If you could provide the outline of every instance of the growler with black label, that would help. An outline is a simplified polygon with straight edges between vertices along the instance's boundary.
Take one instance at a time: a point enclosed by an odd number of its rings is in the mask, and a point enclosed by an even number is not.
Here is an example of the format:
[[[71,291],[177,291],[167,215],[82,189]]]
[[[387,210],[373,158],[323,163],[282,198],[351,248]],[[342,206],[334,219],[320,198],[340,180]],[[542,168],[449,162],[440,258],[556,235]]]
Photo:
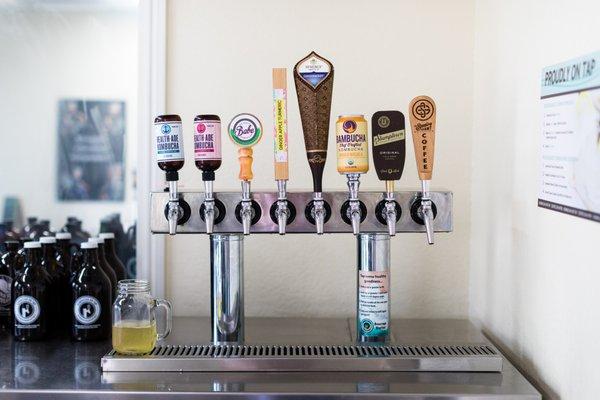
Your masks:
[[[42,257],[41,246],[39,242],[32,241],[24,244],[24,253],[25,261],[23,270],[14,280],[12,289],[13,319],[13,334],[15,339],[19,341],[33,341],[46,339],[50,335],[52,302],[52,280],[50,276],[42,266]]]
[[[81,266],[71,281],[72,305],[72,323],[71,338],[76,341],[85,341],[104,340],[110,338],[111,324],[112,293],[111,282],[101,267],[98,252],[98,245],[96,241],[89,241],[81,244],[82,256]]]

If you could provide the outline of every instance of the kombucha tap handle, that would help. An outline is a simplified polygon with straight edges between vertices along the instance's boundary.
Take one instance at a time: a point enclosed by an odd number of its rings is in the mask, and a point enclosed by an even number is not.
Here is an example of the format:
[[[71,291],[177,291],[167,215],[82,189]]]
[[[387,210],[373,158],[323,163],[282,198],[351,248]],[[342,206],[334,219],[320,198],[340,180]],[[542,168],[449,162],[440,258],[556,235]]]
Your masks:
[[[379,111],[373,114],[371,121],[372,127],[373,159],[377,175],[380,180],[385,182],[386,190],[384,197],[385,204],[384,213],[389,235],[394,236],[396,232],[397,208],[397,204],[394,198],[394,189],[395,181],[400,180],[404,169],[406,149],[405,148],[405,117],[400,111],[394,110],[387,111]]]
[[[287,111],[287,89],[286,68],[273,68],[272,72],[273,76],[273,104],[274,126],[274,155],[275,179],[277,183],[278,193],[278,197],[276,213],[278,223],[279,235],[285,234],[289,212],[287,200],[287,182],[289,178],[288,153]]]
[[[325,208],[322,193],[322,177],[327,156],[329,128],[334,72],[334,68],[331,62],[317,54],[313,51],[297,63],[294,68],[294,79],[298,100],[305,144],[307,157],[313,178],[313,204],[312,212],[314,216],[317,234],[322,234],[324,230]]]
[[[252,167],[253,157],[252,159],[253,151],[252,147],[259,142],[262,136],[262,125],[259,119],[253,115],[247,114],[239,114],[233,118],[229,125],[228,132],[231,140],[239,147],[238,152],[238,158],[240,165],[239,178],[241,182],[242,191],[240,217],[242,223],[244,235],[249,235],[252,222],[252,213],[251,182],[253,176]]]
[[[432,176],[434,160],[436,118],[436,109],[435,102],[429,96],[418,96],[411,101],[410,106],[410,118],[417,168],[422,187],[421,192],[421,205],[419,209],[419,214],[421,215],[425,225],[427,234],[427,240],[429,244],[434,244],[434,218],[431,199],[429,190],[429,186]]]

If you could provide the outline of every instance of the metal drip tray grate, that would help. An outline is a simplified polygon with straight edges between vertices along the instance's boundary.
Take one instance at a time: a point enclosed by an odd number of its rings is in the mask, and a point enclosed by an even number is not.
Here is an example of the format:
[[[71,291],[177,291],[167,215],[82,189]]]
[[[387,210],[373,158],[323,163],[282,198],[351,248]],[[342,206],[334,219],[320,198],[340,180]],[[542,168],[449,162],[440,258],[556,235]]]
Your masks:
[[[488,344],[444,345],[347,345],[274,345],[200,344],[202,345],[166,345],[158,346],[148,355],[135,357],[119,355],[112,351],[102,358],[102,367],[105,372],[127,371],[131,372],[174,371],[284,371],[473,371],[498,372],[502,370],[502,358],[497,349]]]

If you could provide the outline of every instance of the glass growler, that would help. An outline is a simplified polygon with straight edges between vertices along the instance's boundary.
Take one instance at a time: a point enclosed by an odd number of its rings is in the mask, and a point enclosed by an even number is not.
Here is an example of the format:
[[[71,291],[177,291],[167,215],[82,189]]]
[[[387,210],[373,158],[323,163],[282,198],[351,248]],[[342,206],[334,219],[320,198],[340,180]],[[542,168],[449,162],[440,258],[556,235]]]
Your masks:
[[[15,277],[15,271],[20,269],[21,258],[17,252],[19,248],[19,241],[5,241],[6,252],[0,257],[0,328],[10,328],[12,323],[11,296],[12,288],[12,284]]]
[[[109,338],[111,329],[111,307],[112,293],[111,282],[101,267],[98,252],[98,244],[94,241],[89,241],[81,244],[82,254],[82,262],[81,266],[71,281],[71,287],[72,301],[71,305],[72,315],[72,321],[71,338],[76,341],[83,341],[104,340]]]
[[[70,303],[69,280],[69,274],[67,270],[59,260],[56,245],[56,239],[53,237],[40,237],[40,241],[42,252],[42,266],[50,276],[52,280],[52,298],[53,302],[52,313],[52,320],[53,328],[65,332],[68,328],[70,320],[68,313],[62,312],[68,309]]]
[[[99,263],[100,266],[109,279],[111,284],[112,296],[112,300],[116,299],[117,281],[117,276],[111,265],[108,262],[105,255],[104,239],[98,238],[92,238],[88,241],[97,243]]]
[[[171,330],[171,304],[165,300],[153,298],[150,293],[150,287],[147,281],[130,279],[119,282],[119,293],[113,307],[113,325],[112,342],[114,350],[121,354],[144,354],[153,350],[158,339],[162,339],[168,336]],[[159,307],[163,307],[165,311],[165,331],[157,334],[155,311]]]
[[[50,333],[52,302],[52,279],[42,265],[41,243],[32,241],[25,243],[25,261],[23,270],[13,282],[12,293],[12,299],[14,318],[13,330],[14,338],[19,341],[30,341],[46,339]]]
[[[115,241],[115,237],[114,233],[111,232],[107,233],[101,233],[97,236],[104,240],[104,249],[105,257],[109,264],[114,270],[116,275],[117,281],[123,280],[127,278],[126,270],[123,264],[116,254]]]

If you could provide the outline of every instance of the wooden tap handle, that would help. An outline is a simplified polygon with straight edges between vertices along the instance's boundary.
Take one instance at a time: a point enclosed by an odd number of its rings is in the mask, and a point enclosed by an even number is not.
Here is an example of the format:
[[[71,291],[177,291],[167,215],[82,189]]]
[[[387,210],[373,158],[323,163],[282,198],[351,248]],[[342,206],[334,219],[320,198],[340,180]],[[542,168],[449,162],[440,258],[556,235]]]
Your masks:
[[[427,96],[418,96],[411,101],[409,110],[413,141],[417,165],[418,175],[421,180],[431,180],[432,176],[434,161],[435,139],[436,117],[436,106],[434,100]]]
[[[253,159],[252,154],[253,156],[253,150],[250,146],[245,148],[238,148],[238,158],[240,165],[239,180],[251,181],[253,177],[252,167]]]

